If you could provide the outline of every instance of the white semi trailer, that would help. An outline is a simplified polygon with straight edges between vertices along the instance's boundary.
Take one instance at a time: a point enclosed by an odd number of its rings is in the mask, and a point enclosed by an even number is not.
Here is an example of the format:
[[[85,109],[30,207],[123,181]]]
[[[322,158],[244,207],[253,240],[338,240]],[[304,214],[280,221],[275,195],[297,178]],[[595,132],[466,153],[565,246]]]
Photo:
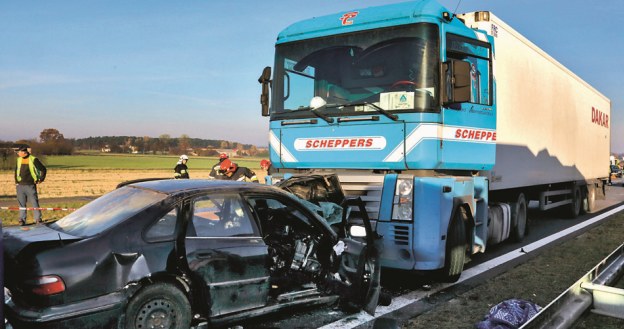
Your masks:
[[[496,196],[496,191],[515,190],[524,191],[530,199],[540,201],[540,209],[548,209],[569,203],[571,216],[577,216],[581,205],[591,212],[597,193],[603,195],[602,187],[609,174],[608,160],[610,155],[610,100],[541,49],[490,12],[473,12],[457,16],[469,27],[486,32],[494,38],[495,50],[493,65],[496,82],[497,124],[496,164],[487,174],[490,179],[490,196]],[[585,200],[583,205],[575,200]]]

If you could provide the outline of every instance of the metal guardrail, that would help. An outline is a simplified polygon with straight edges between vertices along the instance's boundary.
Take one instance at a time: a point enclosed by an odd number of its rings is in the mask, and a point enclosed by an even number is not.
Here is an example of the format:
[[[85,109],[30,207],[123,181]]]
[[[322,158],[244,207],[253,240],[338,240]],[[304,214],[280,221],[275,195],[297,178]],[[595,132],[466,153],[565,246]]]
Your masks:
[[[567,290],[545,307],[519,329],[562,329],[571,327],[588,308],[592,307],[591,311],[595,313],[624,319],[624,290],[609,286],[617,282],[624,274],[624,243],[571,286]]]

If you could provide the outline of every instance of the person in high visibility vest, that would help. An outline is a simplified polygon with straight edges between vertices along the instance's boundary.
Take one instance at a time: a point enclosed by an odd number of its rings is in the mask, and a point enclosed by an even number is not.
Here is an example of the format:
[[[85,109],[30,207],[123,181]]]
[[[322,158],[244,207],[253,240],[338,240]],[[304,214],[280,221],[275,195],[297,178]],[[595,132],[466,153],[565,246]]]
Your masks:
[[[187,155],[181,155],[174,169],[174,178],[177,179],[188,179],[190,178],[187,165],[185,164],[189,161],[187,160],[189,159]]]
[[[20,208],[26,208],[27,201],[31,201],[33,208],[40,208],[39,203],[37,189],[37,184],[41,184],[45,179],[47,171],[46,167],[35,157],[31,155],[28,145],[21,145],[17,151],[17,159],[15,171],[15,180],[17,193],[17,200]],[[26,225],[26,210],[19,210],[19,221],[22,226]],[[40,210],[34,210],[34,219],[37,224],[42,223],[42,216]]]

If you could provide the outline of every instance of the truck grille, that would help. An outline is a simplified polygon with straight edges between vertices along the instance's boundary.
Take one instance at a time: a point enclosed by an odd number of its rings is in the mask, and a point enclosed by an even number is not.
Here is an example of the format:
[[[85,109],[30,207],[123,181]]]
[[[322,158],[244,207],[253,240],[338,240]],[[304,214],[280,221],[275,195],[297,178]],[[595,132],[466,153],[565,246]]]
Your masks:
[[[350,173],[337,173],[343,190],[346,196],[351,197],[361,197],[365,204],[368,215],[371,220],[378,220],[384,179],[383,173],[378,175],[367,172],[366,174]]]
[[[391,240],[393,241],[395,245],[402,245],[406,246],[409,245],[409,239],[410,227],[406,225],[393,225],[392,229],[390,231],[392,235]]]

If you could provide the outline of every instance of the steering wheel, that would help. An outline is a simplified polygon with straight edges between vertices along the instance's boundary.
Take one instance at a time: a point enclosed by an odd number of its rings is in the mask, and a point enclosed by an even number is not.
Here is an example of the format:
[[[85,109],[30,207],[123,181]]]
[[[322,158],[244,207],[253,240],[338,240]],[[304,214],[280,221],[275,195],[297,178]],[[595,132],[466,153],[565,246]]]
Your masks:
[[[417,84],[415,82],[407,80],[400,80],[398,81],[397,81],[391,85],[391,89],[396,89],[397,87],[406,85],[411,86],[414,88],[417,88]]]

